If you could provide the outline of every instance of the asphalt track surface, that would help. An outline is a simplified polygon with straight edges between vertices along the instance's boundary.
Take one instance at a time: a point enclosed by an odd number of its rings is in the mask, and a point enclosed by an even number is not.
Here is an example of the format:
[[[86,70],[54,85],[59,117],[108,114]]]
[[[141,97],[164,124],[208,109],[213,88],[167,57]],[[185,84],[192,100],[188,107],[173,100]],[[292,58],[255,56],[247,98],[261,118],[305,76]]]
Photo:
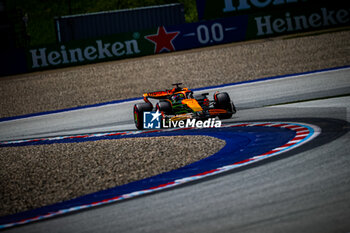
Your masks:
[[[235,116],[227,122],[258,121],[288,121],[311,123],[321,127],[323,133],[311,142],[275,158],[266,160],[237,170],[171,189],[113,204],[87,210],[47,220],[8,229],[7,232],[275,232],[350,232],[350,150],[349,117],[347,113],[350,107],[350,68],[345,68],[282,78],[222,87],[203,91],[211,94],[217,90],[228,92],[239,110]],[[134,129],[131,118],[131,108],[135,101],[131,101],[40,116],[9,121],[0,122],[0,141],[38,137]],[[269,107],[263,106],[318,98],[322,99]]]

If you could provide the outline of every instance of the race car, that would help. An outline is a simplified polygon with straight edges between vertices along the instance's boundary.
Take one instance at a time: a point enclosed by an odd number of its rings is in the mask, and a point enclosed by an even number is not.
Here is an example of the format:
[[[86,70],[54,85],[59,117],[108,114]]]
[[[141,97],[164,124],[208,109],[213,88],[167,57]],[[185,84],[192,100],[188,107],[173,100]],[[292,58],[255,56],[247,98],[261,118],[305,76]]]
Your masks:
[[[183,83],[175,83],[173,89],[169,90],[152,92],[143,94],[145,103],[139,103],[135,104],[133,109],[135,126],[140,130],[144,128],[143,119],[144,121],[144,112],[158,111],[161,113],[161,117],[167,121],[178,121],[188,119],[206,120],[210,118],[229,119],[237,111],[227,92],[216,92],[213,96],[213,100],[209,101],[208,97],[209,93],[206,93],[198,95],[193,95],[193,91],[179,86]],[[154,107],[148,98],[160,100]]]

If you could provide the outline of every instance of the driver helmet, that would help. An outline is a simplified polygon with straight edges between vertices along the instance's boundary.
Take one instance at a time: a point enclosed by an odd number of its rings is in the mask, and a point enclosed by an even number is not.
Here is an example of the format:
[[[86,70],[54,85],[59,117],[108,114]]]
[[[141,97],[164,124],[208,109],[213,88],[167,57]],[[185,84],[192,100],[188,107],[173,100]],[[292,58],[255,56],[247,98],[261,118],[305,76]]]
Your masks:
[[[173,96],[173,100],[176,101],[183,100],[184,98],[184,96],[181,92],[180,94],[176,94]]]

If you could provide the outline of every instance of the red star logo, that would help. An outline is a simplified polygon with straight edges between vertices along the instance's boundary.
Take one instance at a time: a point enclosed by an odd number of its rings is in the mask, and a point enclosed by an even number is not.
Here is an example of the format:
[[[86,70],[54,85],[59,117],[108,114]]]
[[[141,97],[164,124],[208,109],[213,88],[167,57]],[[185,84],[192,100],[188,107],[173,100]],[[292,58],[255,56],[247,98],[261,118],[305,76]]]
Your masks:
[[[168,51],[176,51],[172,42],[179,33],[180,32],[170,32],[168,33],[163,26],[162,26],[158,28],[157,34],[146,36],[144,37],[148,40],[155,44],[155,53],[159,53],[164,49],[166,49]]]

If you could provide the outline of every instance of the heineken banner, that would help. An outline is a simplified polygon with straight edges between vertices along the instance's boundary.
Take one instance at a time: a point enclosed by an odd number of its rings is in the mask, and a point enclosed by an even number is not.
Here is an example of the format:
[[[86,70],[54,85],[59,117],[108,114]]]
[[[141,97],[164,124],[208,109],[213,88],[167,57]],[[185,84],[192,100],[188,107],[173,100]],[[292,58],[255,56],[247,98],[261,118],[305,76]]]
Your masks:
[[[265,37],[270,37],[299,32],[318,30],[333,27],[346,26],[350,25],[350,7],[334,6],[326,6],[324,7],[319,7],[294,9],[290,9],[287,11],[263,13],[257,13],[249,16],[249,19],[246,39],[257,39]]]
[[[27,65],[28,71],[31,71],[100,62],[105,61],[128,58],[189,49],[232,42],[270,37],[300,32],[343,26],[348,26],[350,23],[350,9],[347,1],[340,2],[336,0],[333,0],[332,4],[319,5],[324,2],[322,0],[316,7],[292,7],[282,10],[276,6],[285,5],[295,3],[306,4],[305,2],[313,2],[313,0],[240,0],[238,5],[232,5],[237,11],[249,6],[251,12],[255,11],[264,2],[267,8],[270,5],[271,11],[256,12],[248,15],[241,15],[206,21],[172,26],[163,26],[150,30],[119,34],[111,36],[89,40],[76,41],[55,45],[32,48],[27,51]],[[225,9],[230,6],[228,1],[223,1]],[[212,0],[202,1],[209,3]],[[232,3],[236,1],[231,0]],[[272,9],[279,9],[278,11]]]
[[[167,52],[183,50],[206,46],[245,40],[248,21],[248,16],[240,16],[217,20],[178,25],[174,26],[160,27],[150,30],[123,34],[91,40],[77,41],[51,46],[45,46],[37,48],[32,48],[28,50],[27,54],[29,70],[35,70],[60,67],[85,64],[111,60],[121,59]]]
[[[259,13],[276,12],[282,12],[288,10],[306,9],[310,9],[319,7],[332,6],[339,6],[341,5],[345,7],[349,5],[349,1],[343,0],[197,0],[197,8],[199,20],[207,19],[211,19],[236,16],[239,15],[249,15]]]

